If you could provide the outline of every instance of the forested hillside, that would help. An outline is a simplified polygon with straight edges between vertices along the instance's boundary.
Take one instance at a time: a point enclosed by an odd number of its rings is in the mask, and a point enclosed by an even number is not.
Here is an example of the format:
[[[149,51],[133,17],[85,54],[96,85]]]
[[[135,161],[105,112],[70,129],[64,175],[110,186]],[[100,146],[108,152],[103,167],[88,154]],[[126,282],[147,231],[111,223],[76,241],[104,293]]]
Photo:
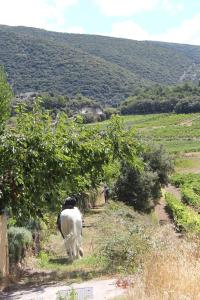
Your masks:
[[[107,104],[115,105],[134,93],[138,88],[155,84],[174,84],[182,81],[199,80],[200,76],[200,47],[195,46],[146,41],[142,42],[124,39],[90,35],[72,34],[51,32],[34,28],[20,27],[0,26],[0,65],[4,66],[15,94],[32,91],[53,92],[71,97],[79,93]]]
[[[191,84],[185,83],[181,84],[172,86],[159,86],[148,88],[141,89],[139,92],[134,95],[127,98],[121,105],[121,114],[141,114],[164,113],[174,112],[177,113],[191,113],[200,112],[200,84]]]

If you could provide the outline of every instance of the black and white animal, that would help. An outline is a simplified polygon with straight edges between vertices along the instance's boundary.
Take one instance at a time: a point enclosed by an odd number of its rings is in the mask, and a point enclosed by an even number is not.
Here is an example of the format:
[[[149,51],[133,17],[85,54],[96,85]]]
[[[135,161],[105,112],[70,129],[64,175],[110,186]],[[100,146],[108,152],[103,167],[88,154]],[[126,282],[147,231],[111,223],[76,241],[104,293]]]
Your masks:
[[[76,199],[71,197],[67,198],[62,208],[61,214],[58,217],[57,221],[58,229],[59,229],[61,233],[65,243],[65,247],[71,261],[72,261],[77,258],[80,258],[80,256],[83,256],[82,243],[82,215],[79,209],[75,206],[76,204]]]

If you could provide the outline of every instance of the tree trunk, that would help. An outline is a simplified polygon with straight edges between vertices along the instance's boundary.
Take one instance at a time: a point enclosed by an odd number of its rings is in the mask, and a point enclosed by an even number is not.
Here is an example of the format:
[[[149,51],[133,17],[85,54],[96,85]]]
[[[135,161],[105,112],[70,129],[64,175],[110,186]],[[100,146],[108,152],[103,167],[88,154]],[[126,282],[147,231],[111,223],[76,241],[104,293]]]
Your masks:
[[[4,277],[8,276],[9,272],[9,264],[8,251],[8,247],[7,228],[7,218],[5,214],[0,214],[0,277]]]

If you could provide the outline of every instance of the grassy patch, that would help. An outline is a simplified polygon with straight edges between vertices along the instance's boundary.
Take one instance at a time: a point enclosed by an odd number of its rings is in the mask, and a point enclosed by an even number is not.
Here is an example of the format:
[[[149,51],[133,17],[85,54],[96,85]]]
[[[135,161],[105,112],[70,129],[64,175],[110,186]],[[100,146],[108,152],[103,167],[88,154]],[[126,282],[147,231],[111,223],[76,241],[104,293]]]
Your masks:
[[[185,156],[185,155],[177,157],[175,161],[175,171],[178,173],[184,172],[185,174],[186,172],[188,173],[196,170],[198,172],[200,169],[200,155],[197,153],[193,153],[189,156]]]
[[[180,158],[176,160],[176,167],[177,173],[179,170],[179,173],[181,169],[188,169],[195,168],[197,165],[197,161],[196,159],[186,158]]]
[[[78,281],[87,280],[98,276],[106,274],[103,267],[103,263],[101,263],[98,257],[94,255],[90,256],[87,256],[79,260],[77,260],[72,263],[69,261],[67,257],[62,257],[64,256],[58,257],[57,255],[57,257],[49,255],[45,252],[40,252],[40,253],[37,259],[37,264],[40,269],[46,270],[50,271],[55,272],[57,278],[63,278],[74,281]]]
[[[134,273],[140,264],[145,253],[148,252],[151,247],[151,235],[154,229],[154,226],[149,216],[140,215],[131,208],[120,202],[111,202],[107,210],[103,213],[102,217],[99,221],[98,234],[99,238],[98,241],[99,245],[98,250],[99,254],[103,259],[108,273],[119,273],[128,274]]]
[[[141,261],[143,256],[151,247],[151,235],[154,230],[155,224],[150,216],[144,216],[135,212],[132,207],[129,207],[122,203],[111,201],[104,207],[99,207],[85,214],[84,218],[83,241],[84,257],[71,263],[66,254],[62,239],[59,235],[52,235],[34,262],[34,266],[38,272],[48,274],[44,280],[54,277],[55,280],[63,280],[63,278],[69,282],[75,281],[79,281],[101,276],[120,273],[124,274],[127,272],[134,273]]]

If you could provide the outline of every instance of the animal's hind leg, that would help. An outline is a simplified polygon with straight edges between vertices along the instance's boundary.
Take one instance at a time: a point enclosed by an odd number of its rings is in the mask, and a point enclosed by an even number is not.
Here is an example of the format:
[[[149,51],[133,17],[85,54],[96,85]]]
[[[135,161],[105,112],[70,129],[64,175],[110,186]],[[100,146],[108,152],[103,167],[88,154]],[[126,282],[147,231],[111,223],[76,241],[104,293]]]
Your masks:
[[[83,257],[83,248],[81,247],[82,243],[82,239],[80,235],[79,236],[77,243],[77,247],[78,257]]]
[[[74,240],[73,243],[73,252],[74,258],[77,258],[78,257],[78,253],[77,249],[76,240]]]
[[[70,261],[73,261],[73,254],[72,247],[69,246],[69,240],[66,241],[66,238],[65,241],[65,246],[67,254],[67,256],[68,256]]]
[[[70,247],[68,250],[69,261],[73,262],[72,261],[74,260],[73,249]]]
[[[79,256],[83,257],[83,250],[80,246],[78,251],[79,255]]]

